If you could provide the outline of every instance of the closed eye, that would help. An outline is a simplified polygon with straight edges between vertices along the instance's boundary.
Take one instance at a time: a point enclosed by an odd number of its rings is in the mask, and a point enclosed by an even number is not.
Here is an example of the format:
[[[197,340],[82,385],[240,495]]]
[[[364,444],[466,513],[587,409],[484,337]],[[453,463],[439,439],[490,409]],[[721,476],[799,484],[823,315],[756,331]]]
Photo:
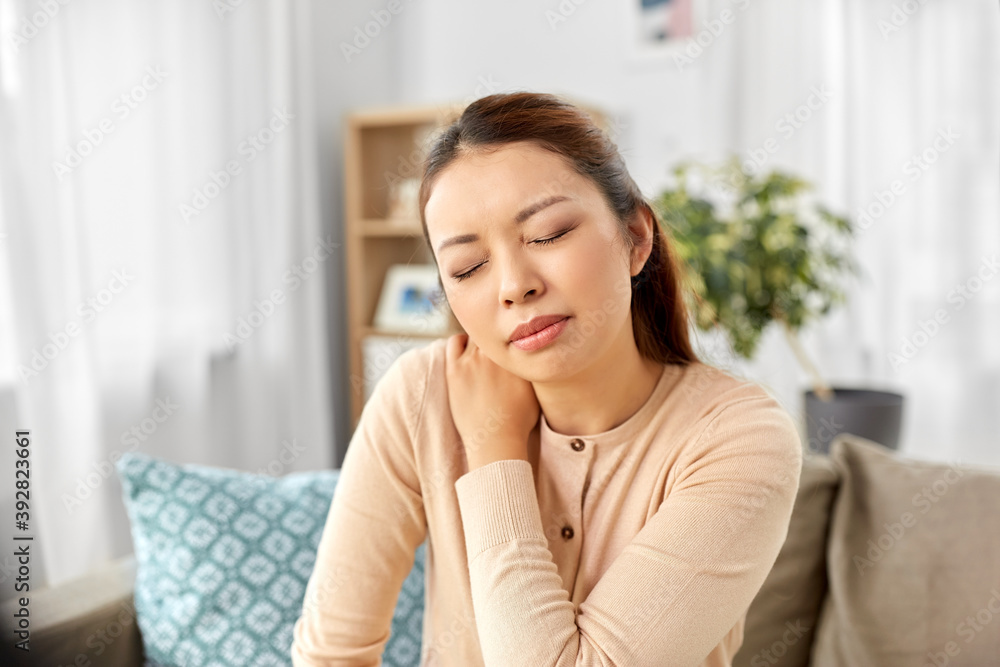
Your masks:
[[[566,235],[571,230],[567,230],[557,235],[546,239],[537,240],[532,242],[533,244],[542,245],[547,245],[553,243],[560,238]],[[457,281],[462,281],[474,274],[485,263],[478,265],[465,273],[454,276]]]
[[[570,230],[567,230],[553,237],[546,239],[537,240],[532,243],[541,245],[545,245],[550,244],[554,242],[558,239],[565,235]]]

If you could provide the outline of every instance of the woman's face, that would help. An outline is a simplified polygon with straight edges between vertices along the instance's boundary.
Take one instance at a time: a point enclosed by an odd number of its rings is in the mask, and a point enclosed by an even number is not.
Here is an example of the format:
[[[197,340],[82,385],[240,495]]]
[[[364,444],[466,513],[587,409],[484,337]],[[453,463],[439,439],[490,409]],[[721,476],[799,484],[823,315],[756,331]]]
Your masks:
[[[516,142],[486,154],[460,156],[439,174],[425,208],[425,219],[448,302],[457,319],[473,341],[495,363],[530,382],[564,378],[634,342],[631,329],[631,276],[638,273],[646,257],[629,259],[614,216],[595,185],[570,167],[563,157],[528,142]],[[523,350],[509,342],[515,327],[544,314],[569,316],[559,337],[537,350]]]

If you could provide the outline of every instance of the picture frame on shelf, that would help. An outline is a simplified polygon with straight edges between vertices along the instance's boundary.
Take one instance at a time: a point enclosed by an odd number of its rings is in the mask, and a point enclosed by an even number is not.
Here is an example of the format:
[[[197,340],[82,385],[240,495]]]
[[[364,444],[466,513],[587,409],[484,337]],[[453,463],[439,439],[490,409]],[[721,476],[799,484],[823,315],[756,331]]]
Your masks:
[[[386,273],[376,311],[374,327],[381,332],[439,335],[446,333],[449,325],[449,311],[445,297],[440,288],[436,266],[432,264],[411,265],[407,264],[391,265]]]
[[[393,181],[389,187],[389,212],[388,217],[393,224],[419,227],[418,199],[421,180],[417,178],[404,178]]]

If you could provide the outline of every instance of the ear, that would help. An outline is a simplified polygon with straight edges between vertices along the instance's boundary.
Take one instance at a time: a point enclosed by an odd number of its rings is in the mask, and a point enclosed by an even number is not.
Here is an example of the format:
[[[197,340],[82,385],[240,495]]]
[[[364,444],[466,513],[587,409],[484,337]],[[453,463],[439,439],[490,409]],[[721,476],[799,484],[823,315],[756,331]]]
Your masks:
[[[647,205],[641,205],[630,223],[630,228],[637,245],[632,249],[631,268],[631,275],[635,276],[639,274],[651,255],[656,224],[654,216]]]

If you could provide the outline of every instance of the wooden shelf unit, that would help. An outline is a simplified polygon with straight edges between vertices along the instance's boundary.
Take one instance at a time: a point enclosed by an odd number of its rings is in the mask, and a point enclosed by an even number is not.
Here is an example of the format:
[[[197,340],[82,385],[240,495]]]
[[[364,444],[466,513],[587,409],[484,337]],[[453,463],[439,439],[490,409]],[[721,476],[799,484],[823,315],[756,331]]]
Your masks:
[[[456,104],[360,109],[347,116],[345,132],[345,241],[346,245],[348,332],[352,430],[356,427],[365,401],[365,368],[362,345],[368,336],[379,335],[404,339],[437,338],[433,336],[379,331],[373,323],[385,276],[390,266],[397,264],[433,264],[433,256],[424,239],[417,211],[413,212],[412,220],[398,221],[389,218],[390,182],[397,178],[416,178],[420,176],[423,158],[429,136],[459,116],[463,108]],[[452,316],[452,333],[458,333],[462,330]]]

